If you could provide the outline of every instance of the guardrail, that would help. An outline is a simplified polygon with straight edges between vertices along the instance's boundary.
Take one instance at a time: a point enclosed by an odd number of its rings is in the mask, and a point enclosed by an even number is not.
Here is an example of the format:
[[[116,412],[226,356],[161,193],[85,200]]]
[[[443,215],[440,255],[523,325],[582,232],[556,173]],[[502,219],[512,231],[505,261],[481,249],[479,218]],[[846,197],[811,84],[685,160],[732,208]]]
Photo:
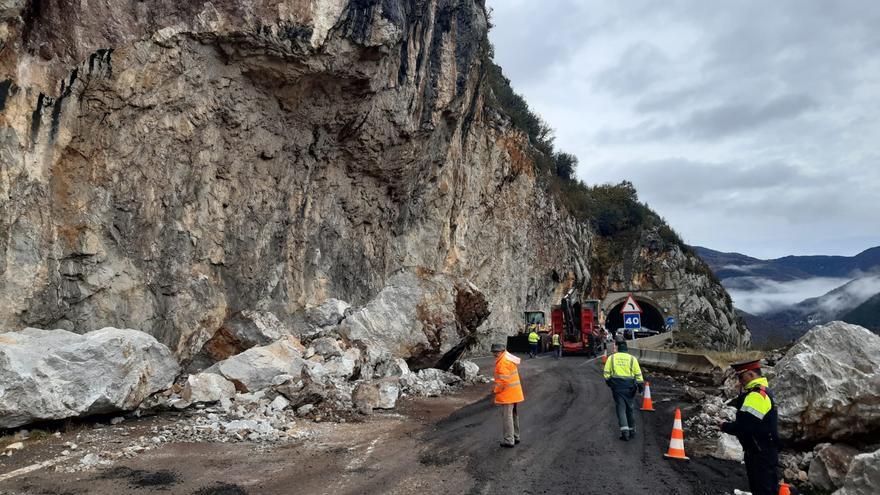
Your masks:
[[[635,356],[642,365],[662,369],[701,375],[712,375],[722,370],[722,367],[707,356],[703,354],[688,353],[650,348],[671,339],[671,332],[650,337],[628,342],[629,353]]]

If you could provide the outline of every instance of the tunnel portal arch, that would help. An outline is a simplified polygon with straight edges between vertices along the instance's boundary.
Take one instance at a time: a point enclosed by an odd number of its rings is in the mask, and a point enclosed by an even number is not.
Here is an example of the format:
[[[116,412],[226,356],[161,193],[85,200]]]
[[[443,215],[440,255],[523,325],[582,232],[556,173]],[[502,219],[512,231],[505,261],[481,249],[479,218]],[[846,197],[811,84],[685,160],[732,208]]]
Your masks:
[[[641,327],[661,332],[665,331],[666,327],[664,314],[662,310],[653,302],[640,297],[635,297],[642,311],[641,318]],[[623,316],[620,311],[623,305],[626,301],[626,297],[610,305],[606,315],[606,328],[611,331],[624,327]]]

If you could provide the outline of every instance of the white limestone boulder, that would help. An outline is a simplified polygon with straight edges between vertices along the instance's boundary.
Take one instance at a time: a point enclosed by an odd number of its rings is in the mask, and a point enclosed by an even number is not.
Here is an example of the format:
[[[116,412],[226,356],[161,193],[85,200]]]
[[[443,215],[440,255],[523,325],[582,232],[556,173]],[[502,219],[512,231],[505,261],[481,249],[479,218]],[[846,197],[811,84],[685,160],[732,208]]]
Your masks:
[[[880,432],[880,358],[880,337],[859,326],[837,321],[813,328],[793,346],[774,368],[771,385],[779,411],[780,435],[791,440],[812,442],[835,441]]]
[[[880,449],[872,453],[868,453],[857,455],[854,459],[845,479],[843,487],[832,494],[835,495],[868,495],[880,493]]]
[[[36,421],[53,420],[133,410],[147,397],[171,386],[180,369],[168,348],[146,333],[128,329],[105,328],[80,335],[63,330],[44,330],[28,328],[22,331],[0,334],[0,428],[13,428]]]
[[[229,398],[234,396],[236,392],[234,384],[219,374],[211,373],[201,373],[189,376],[181,394],[182,398],[189,403],[210,403],[219,401],[224,397]]]
[[[267,346],[255,347],[218,363],[205,370],[206,373],[213,373],[221,375],[234,384],[236,389],[241,392],[254,392],[265,389],[273,385],[274,379],[280,375],[289,375],[294,378],[300,377],[305,362],[302,358],[299,341],[295,337],[287,336]]]

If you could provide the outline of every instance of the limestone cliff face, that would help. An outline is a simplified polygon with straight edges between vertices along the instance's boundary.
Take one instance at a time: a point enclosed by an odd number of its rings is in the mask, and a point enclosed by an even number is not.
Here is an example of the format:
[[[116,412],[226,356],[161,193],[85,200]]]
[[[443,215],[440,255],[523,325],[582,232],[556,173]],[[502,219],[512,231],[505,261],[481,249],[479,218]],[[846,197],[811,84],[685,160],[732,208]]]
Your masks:
[[[244,310],[272,311],[284,320],[333,296],[361,306],[380,291],[390,277],[401,270],[421,268],[468,278],[487,295],[492,313],[486,325],[491,334],[511,333],[525,307],[548,307],[571,283],[587,284],[593,237],[588,227],[573,220],[537,187],[526,138],[484,104],[483,69],[487,23],[480,0],[263,0],[66,2],[58,0],[1,0],[0,15],[0,322],[6,330],[32,326],[83,331],[108,326],[142,329],[170,346],[181,359],[187,359],[233,315]],[[643,254],[664,263],[647,271],[668,270],[686,286],[724,293],[705,278],[689,275],[683,266],[694,261],[676,250]],[[708,297],[700,303],[726,318],[709,319],[716,342],[733,342],[739,334],[729,304]]]

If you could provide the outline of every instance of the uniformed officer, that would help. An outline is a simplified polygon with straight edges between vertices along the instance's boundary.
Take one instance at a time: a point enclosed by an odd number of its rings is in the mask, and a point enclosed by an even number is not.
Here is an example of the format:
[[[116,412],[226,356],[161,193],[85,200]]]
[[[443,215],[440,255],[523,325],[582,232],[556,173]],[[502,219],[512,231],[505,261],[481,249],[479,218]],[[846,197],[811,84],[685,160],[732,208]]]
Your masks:
[[[719,424],[721,431],[736,436],[744,449],[744,457],[750,489],[753,495],[776,495],[778,490],[778,478],[777,469],[779,444],[777,412],[767,379],[761,375],[760,360],[736,363],[731,365],[738,377],[742,393],[730,403],[737,409],[735,421]]]

